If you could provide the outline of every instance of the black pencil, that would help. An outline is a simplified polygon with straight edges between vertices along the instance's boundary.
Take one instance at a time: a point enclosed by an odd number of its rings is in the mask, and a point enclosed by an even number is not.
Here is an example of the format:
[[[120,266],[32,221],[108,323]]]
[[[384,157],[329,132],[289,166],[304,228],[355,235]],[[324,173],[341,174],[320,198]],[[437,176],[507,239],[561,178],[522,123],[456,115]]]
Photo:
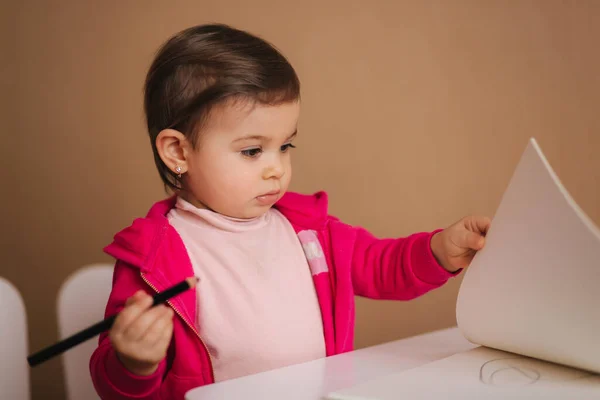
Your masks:
[[[31,355],[26,359],[31,367],[35,366],[53,357],[58,355],[83,342],[111,328],[118,314],[117,313],[77,333]],[[197,282],[197,278],[191,277],[153,296],[153,302],[152,307],[162,303],[175,296],[195,286]]]

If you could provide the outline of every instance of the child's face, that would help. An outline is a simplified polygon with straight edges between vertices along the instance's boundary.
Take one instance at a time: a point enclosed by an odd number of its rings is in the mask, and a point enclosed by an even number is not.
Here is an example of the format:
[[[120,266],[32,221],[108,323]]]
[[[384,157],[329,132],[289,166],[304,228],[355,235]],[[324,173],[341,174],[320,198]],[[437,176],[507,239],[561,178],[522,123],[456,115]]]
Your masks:
[[[273,106],[255,104],[235,104],[221,107],[214,111],[202,130],[196,149],[191,150],[186,158],[187,168],[184,198],[198,207],[206,207],[225,215],[237,218],[252,218],[263,214],[286,192],[292,175],[290,145],[296,134],[300,108],[299,101]]]

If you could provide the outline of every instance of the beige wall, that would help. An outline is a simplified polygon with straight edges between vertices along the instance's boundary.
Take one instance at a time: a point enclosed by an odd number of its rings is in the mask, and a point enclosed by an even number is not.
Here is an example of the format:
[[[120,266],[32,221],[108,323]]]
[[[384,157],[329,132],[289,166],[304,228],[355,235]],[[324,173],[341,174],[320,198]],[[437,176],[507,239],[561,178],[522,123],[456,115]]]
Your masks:
[[[154,168],[141,113],[141,91],[145,70],[156,47],[172,33],[193,24],[214,21],[229,23],[265,36],[282,49],[296,67],[303,83],[303,111],[292,189],[307,192],[325,189],[331,194],[331,212],[352,224],[362,224],[381,236],[397,236],[447,225],[467,213],[493,213],[529,136],[535,136],[570,192],[595,222],[600,223],[600,90],[598,42],[600,35],[600,1],[369,1],[274,1],[69,1],[27,1],[2,2],[2,53],[1,72],[2,164],[4,220],[1,275],[13,281],[24,295],[29,316],[31,350],[40,348],[57,339],[54,304],[61,281],[83,264],[111,260],[100,251],[113,235],[164,194]],[[455,324],[455,300],[460,278],[441,289],[410,303],[358,301],[357,346],[365,346]],[[34,398],[64,398],[59,359],[33,369]]]

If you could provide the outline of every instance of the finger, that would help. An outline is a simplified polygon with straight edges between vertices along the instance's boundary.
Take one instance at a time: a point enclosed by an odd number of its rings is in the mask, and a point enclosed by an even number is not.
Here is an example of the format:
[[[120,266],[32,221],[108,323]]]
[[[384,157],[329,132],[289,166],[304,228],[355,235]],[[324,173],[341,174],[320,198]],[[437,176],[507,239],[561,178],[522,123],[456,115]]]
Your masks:
[[[166,350],[171,340],[173,332],[174,327],[172,318],[169,323],[166,327],[162,332],[162,334],[155,343],[154,345],[158,348],[163,348]]]
[[[142,290],[139,290],[136,292],[126,300],[125,305],[126,306],[127,306],[134,303],[142,298],[143,298],[143,294],[146,293]]]
[[[171,308],[165,307],[164,311],[161,313],[160,317],[155,320],[140,337],[140,341],[142,341],[148,345],[153,345],[157,343],[164,335],[165,330],[169,330],[172,323],[174,313]]]
[[[126,330],[128,326],[134,322],[138,317],[152,305],[153,299],[154,298],[144,293],[139,295],[118,314],[111,330],[116,334],[119,334]]]
[[[465,230],[464,236],[463,238],[464,242],[462,247],[475,250],[479,250],[484,247],[485,239],[482,235],[468,230]]]
[[[162,318],[163,314],[166,312],[166,308],[163,304],[146,311],[139,315],[137,319],[131,324],[127,327],[123,335],[129,340],[134,341],[140,341],[145,332],[158,320]]]
[[[470,227],[473,231],[482,233],[483,235],[487,234],[488,231],[491,225],[491,221],[490,218],[482,216],[474,216],[470,218]]]

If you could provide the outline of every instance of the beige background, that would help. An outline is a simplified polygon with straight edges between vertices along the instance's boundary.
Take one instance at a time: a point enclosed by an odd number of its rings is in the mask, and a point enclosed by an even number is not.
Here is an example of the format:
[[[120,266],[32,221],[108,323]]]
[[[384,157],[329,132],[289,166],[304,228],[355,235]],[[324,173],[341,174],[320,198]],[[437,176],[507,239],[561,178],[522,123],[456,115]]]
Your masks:
[[[492,216],[529,136],[535,136],[569,191],[596,223],[600,223],[600,113],[600,56],[598,52],[600,1],[369,1],[222,1],[195,1],[183,2],[145,1],[5,1],[0,8],[1,71],[2,169],[4,223],[0,274],[13,282],[23,294],[29,314],[31,351],[56,340],[55,301],[61,282],[83,264],[111,260],[100,251],[115,232],[145,212],[151,203],[164,195],[155,170],[143,123],[141,93],[145,71],[157,46],[172,33],[194,24],[213,21],[229,23],[262,35],[276,44],[293,62],[303,82],[303,110],[292,190],[308,192],[324,189],[331,194],[331,212],[351,224],[362,224],[380,236],[398,236],[449,224],[467,213],[484,213]],[[359,301],[356,346],[361,347],[455,324],[454,308],[460,278],[443,288],[410,303]],[[64,395],[58,358],[32,370],[33,398],[62,399]]]

